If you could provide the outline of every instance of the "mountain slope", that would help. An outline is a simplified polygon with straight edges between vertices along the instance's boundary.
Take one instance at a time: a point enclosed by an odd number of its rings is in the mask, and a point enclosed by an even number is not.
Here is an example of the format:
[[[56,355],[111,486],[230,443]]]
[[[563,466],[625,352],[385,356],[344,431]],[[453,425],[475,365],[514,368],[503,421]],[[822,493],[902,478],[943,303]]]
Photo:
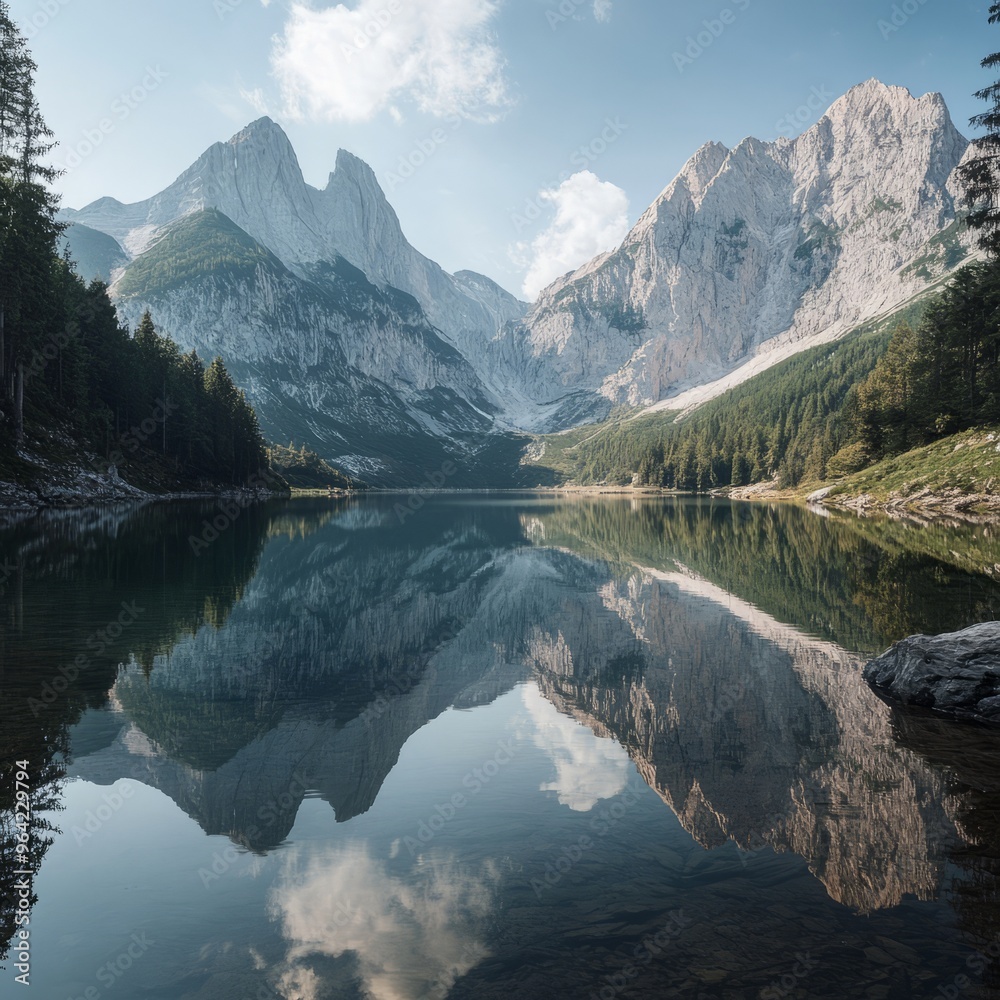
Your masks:
[[[68,250],[80,275],[87,283],[96,278],[110,284],[116,271],[128,264],[129,256],[115,239],[105,233],[78,223],[68,225],[60,240],[60,251]]]
[[[106,197],[78,212],[64,212],[68,220],[87,224],[116,238],[132,255],[141,255],[157,240],[164,227],[190,213],[208,208],[217,209],[281,260],[294,273],[306,277],[312,265],[342,257],[364,272],[375,285],[395,287],[415,297],[433,325],[471,360],[485,352],[498,327],[523,315],[527,307],[484,277],[465,272],[462,278],[452,277],[410,245],[370,166],[341,149],[325,190],[320,191],[305,183],[293,148],[283,130],[268,118],[261,118],[225,142],[213,145],[166,190],[146,201],[127,206]]]
[[[317,268],[312,281],[298,276],[222,213],[210,209],[193,212],[162,230],[157,241],[128,267],[115,286],[120,314],[133,325],[148,307],[185,348],[208,358],[221,355],[255,407],[265,434],[277,442],[298,441],[377,486],[420,482],[449,458],[470,457],[491,431],[490,404],[469,365],[426,321],[415,300],[391,289],[379,290],[342,258]]]
[[[958,229],[955,172],[969,145],[954,127],[940,94],[914,99],[908,91],[869,80],[836,102],[818,123],[794,141],[763,142],[749,137],[732,150],[713,142],[702,147],[642,217],[615,253],[603,255],[547,288],[524,321],[509,333],[533,361],[526,369],[535,398],[577,398],[576,410],[602,416],[614,405],[648,406],[667,399],[676,410],[716,394],[706,387],[760,352],[773,351],[775,361],[814,343],[834,339],[863,322],[899,306],[967,256],[969,241]]]

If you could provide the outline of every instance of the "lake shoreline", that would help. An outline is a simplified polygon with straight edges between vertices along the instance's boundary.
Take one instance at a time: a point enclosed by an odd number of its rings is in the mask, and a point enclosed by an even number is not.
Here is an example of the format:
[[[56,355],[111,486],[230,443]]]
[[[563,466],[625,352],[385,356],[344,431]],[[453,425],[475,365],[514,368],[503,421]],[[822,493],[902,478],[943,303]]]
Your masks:
[[[663,488],[607,485],[424,490],[415,488],[339,490],[244,488],[225,486],[157,491],[134,486],[119,477],[62,469],[76,474],[72,484],[52,478],[28,485],[0,479],[0,512],[21,513],[58,509],[81,509],[133,502],[149,503],[252,498],[258,501],[273,499],[345,499],[365,495],[458,495],[530,495],[540,497],[712,498],[754,503],[786,503],[820,512],[843,512],[859,517],[884,516],[932,521],[951,519],[988,522],[1000,519],[1000,495],[967,493],[960,491],[926,491],[912,496],[892,495],[883,500],[866,493],[858,496],[830,495],[837,485],[817,490],[783,489],[766,482],[744,487],[723,488],[701,493],[673,490]]]
[[[203,500],[243,499],[251,497],[255,500],[286,498],[292,494],[286,489],[276,489],[265,486],[241,487],[223,485],[179,484],[177,489],[159,491],[134,486],[115,474],[98,474],[84,470],[59,468],[62,478],[51,476],[41,477],[29,485],[0,478],[0,513],[26,513],[57,509],[83,509],[126,503],[148,503]]]

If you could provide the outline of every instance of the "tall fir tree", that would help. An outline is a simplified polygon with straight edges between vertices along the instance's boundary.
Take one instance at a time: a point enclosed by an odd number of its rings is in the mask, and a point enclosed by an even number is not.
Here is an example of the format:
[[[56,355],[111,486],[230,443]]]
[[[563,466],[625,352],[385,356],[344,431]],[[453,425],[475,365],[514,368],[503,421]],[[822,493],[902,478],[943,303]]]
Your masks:
[[[5,279],[0,284],[0,394],[12,410],[15,440],[19,443],[24,435],[25,371],[34,351],[39,350],[52,318],[52,297],[47,293],[62,225],[55,220],[59,202],[48,187],[59,173],[43,161],[53,147],[52,135],[39,109],[33,93],[35,67],[22,36],[10,19],[8,4],[0,2],[0,109],[0,271]]]
[[[986,129],[985,134],[972,140],[977,153],[960,167],[960,177],[964,188],[966,204],[972,209],[968,219],[968,226],[977,232],[979,246],[993,257],[1000,256],[1000,80],[974,93],[975,97],[990,104],[990,109],[970,119],[971,126]],[[1000,67],[1000,51],[985,57],[980,64],[985,69],[994,70]],[[1000,3],[992,3],[989,9],[988,20],[990,24],[1000,23]]]

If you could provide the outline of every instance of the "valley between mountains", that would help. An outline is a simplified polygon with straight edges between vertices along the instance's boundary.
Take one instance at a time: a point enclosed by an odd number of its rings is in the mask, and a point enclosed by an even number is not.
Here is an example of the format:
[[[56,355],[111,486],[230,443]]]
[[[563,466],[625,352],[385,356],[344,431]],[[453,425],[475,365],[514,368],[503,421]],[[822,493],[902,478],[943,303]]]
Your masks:
[[[307,185],[285,132],[267,117],[208,149],[167,190],[131,206],[107,197],[78,210],[64,209],[65,238],[82,277],[106,280],[121,319],[135,327],[146,310],[182,350],[221,358],[256,410],[266,438],[307,446],[332,465],[376,487],[414,487],[450,462],[452,487],[552,486],[567,475],[543,460],[550,444],[610,418],[673,421],[775,366],[907,310],[974,254],[963,224],[956,171],[969,149],[940,95],[915,96],[872,79],[838,99],[817,123],[796,139],[744,140],[732,149],[710,141],[699,149],[636,223],[622,245],[558,279],[531,304],[520,301],[483,274],[445,271],[410,245],[371,167],[342,149],[324,190]]]

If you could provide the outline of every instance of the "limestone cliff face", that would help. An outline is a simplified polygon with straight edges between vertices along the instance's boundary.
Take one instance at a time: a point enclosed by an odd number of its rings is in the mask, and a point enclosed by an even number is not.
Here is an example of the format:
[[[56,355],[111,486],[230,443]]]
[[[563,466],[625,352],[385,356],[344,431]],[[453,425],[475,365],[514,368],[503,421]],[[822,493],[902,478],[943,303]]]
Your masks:
[[[756,354],[770,351],[773,360],[815,342],[831,339],[903,303],[966,256],[970,242],[957,225],[955,170],[969,146],[953,125],[940,94],[914,99],[907,90],[871,81],[854,88],[798,139],[763,142],[749,137],[732,150],[713,142],[702,147],[647,211],[615,252],[599,257],[546,289],[523,322],[511,334],[531,361],[526,372],[539,398],[589,397],[596,413],[611,404],[650,405],[692,389],[675,404],[681,406],[711,395],[710,385]]]
[[[499,327],[523,315],[526,306],[485,277],[467,271],[453,277],[411,247],[370,166],[343,149],[322,192],[305,183],[293,148],[281,128],[265,117],[208,150],[168,188],[148,200],[128,206],[106,197],[79,211],[64,212],[78,235],[85,227],[116,240],[129,256],[114,269],[112,291],[124,319],[134,326],[145,310],[186,350],[196,349],[205,356],[221,355],[258,410],[263,429],[272,439],[301,441],[377,485],[414,485],[450,457],[468,466],[470,453],[495,431],[505,428],[503,385],[490,375],[484,356]],[[426,455],[408,469],[399,454]],[[250,258],[257,266],[233,266]]]

